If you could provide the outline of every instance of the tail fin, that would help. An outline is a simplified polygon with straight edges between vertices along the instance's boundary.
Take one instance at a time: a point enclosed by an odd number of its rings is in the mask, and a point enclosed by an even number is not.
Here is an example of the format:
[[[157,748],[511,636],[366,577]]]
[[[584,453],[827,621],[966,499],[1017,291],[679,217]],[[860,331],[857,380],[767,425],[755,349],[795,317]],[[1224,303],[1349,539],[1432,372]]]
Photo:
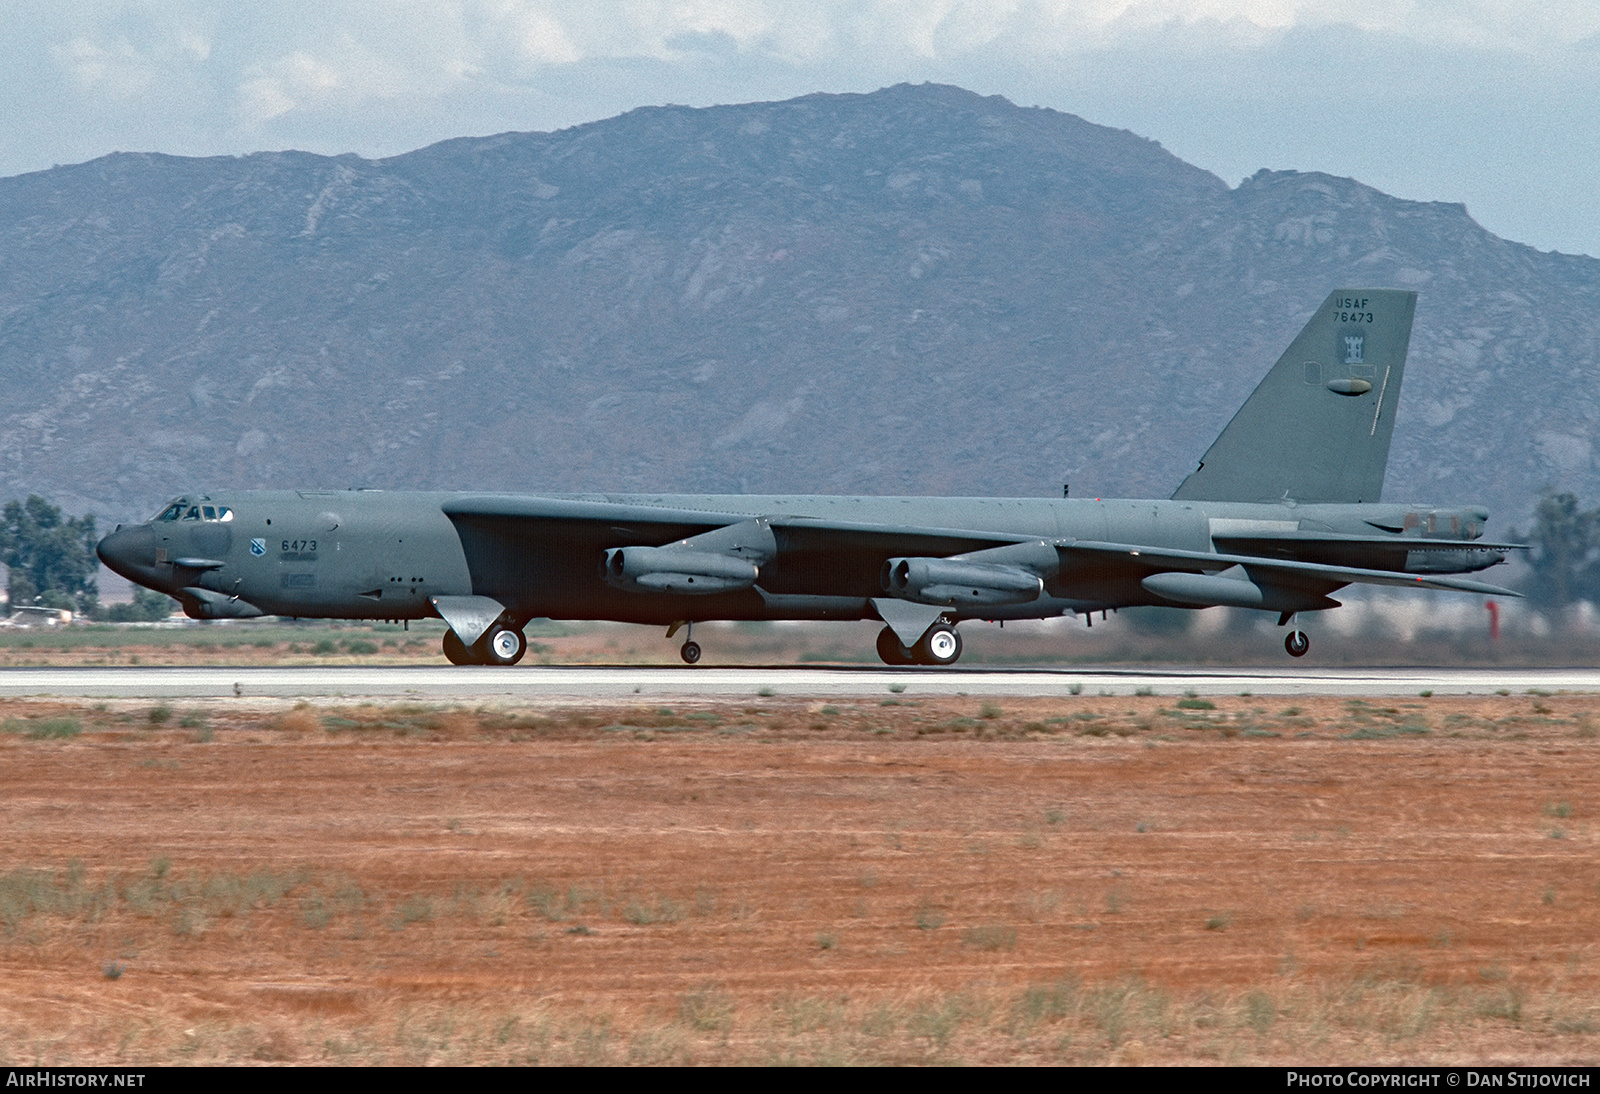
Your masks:
[[[1331,294],[1206,453],[1199,466],[1176,490],[1173,499],[1221,501],[1378,502],[1381,493],[1416,302],[1415,292],[1383,289],[1340,289]]]

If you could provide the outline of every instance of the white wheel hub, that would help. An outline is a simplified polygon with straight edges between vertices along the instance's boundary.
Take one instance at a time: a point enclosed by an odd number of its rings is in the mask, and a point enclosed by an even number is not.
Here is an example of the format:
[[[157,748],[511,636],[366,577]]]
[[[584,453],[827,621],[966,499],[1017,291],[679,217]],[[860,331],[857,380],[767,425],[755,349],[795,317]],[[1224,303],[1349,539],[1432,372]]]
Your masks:
[[[948,661],[955,657],[958,651],[957,639],[954,631],[943,629],[939,629],[929,636],[928,643],[929,651],[935,659],[941,662]]]
[[[501,630],[494,635],[491,643],[493,652],[500,661],[508,660],[516,655],[519,644],[515,632],[508,630]]]

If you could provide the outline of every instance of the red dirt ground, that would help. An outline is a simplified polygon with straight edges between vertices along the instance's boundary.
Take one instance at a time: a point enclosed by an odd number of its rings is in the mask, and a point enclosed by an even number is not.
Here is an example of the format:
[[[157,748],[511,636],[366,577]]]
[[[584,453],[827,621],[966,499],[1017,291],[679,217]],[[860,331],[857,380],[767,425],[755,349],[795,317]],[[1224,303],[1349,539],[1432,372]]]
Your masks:
[[[1094,698],[983,703],[970,699],[819,704],[780,699],[680,708],[548,710],[217,702],[201,708],[11,701],[0,705],[0,823],[7,834],[0,870],[0,1050],[6,1063],[393,1062],[1593,1062],[1600,1054],[1599,696],[1506,697],[1364,702]]]

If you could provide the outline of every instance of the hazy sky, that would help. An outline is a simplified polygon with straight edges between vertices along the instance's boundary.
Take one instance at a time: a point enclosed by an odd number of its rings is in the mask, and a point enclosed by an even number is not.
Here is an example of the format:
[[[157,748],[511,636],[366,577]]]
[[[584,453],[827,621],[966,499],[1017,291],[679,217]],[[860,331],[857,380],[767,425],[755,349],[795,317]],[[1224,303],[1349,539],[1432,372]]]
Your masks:
[[[1541,248],[1600,255],[1600,6],[1593,0],[554,0],[324,0],[314,4],[224,0],[0,0],[0,176],[123,150],[199,155],[291,148],[382,157],[453,136],[558,128],[664,102],[698,105],[784,98],[816,91],[868,91],[897,82],[947,82],[1135,131],[1233,184],[1259,168],[1315,170],[1350,176],[1404,198],[1462,202],[1488,230]]]

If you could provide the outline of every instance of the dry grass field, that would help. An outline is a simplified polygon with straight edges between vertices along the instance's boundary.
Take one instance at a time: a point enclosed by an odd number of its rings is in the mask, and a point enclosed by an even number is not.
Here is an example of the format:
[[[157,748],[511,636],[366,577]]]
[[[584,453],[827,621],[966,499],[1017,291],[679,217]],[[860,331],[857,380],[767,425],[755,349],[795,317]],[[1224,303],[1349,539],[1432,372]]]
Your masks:
[[[773,697],[682,707],[496,708],[233,700],[185,704],[0,701],[0,1055],[7,1064],[294,1063],[1109,1063],[1596,1062],[1600,1051],[1600,696],[1533,695],[1364,701],[1079,696],[1039,701],[924,700],[886,690],[879,699],[830,705]]]

